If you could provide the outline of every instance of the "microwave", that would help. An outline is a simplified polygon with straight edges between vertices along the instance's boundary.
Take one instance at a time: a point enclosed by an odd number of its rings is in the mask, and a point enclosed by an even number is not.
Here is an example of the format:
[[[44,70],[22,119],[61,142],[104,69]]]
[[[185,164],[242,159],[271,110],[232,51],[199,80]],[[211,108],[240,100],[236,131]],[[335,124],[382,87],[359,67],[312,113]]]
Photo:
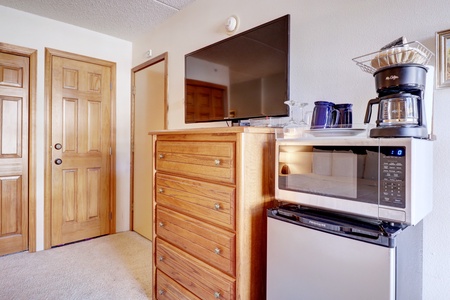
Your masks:
[[[350,137],[348,138],[292,139],[277,139],[276,144],[276,180],[275,196],[278,201],[284,201],[310,207],[390,222],[408,225],[414,225],[421,221],[432,210],[433,194],[433,142],[429,140],[412,138],[368,138]]]

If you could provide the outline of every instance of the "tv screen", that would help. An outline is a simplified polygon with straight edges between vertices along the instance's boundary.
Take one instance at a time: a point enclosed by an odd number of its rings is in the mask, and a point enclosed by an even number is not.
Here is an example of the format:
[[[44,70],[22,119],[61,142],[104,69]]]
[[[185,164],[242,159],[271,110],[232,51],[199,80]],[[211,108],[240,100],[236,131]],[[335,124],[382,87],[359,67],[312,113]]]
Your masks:
[[[284,103],[289,97],[289,31],[290,17],[287,15],[185,55],[185,122],[190,123],[231,120],[235,121],[245,119],[267,117],[277,117],[288,116],[288,108]]]

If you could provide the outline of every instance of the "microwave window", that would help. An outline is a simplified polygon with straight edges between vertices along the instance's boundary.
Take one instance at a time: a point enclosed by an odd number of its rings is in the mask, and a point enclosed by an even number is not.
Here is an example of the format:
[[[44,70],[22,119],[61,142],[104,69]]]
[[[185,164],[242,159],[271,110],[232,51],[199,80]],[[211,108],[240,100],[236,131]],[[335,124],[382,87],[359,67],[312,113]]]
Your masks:
[[[279,145],[278,170],[278,183],[280,189],[354,200],[372,203],[378,203],[378,174],[379,148],[362,146],[347,147],[339,146],[327,147],[292,145]]]

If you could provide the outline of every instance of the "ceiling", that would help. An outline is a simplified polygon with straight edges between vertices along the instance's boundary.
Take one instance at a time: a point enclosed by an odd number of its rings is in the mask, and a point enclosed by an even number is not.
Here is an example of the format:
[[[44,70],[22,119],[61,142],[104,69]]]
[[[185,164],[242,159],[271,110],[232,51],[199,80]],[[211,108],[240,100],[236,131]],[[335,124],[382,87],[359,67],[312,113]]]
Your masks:
[[[0,5],[70,24],[126,40],[132,41],[153,29],[161,23],[196,0],[98,0],[94,1],[88,0],[0,0]]]

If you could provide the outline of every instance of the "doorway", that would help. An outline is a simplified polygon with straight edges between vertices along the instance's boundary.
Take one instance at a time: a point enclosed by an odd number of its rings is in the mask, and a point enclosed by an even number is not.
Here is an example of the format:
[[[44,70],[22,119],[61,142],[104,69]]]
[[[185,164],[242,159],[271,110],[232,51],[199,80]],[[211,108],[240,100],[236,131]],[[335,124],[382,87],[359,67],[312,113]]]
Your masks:
[[[37,50],[1,43],[0,44],[0,188],[0,255],[8,254],[28,250],[32,252],[36,252],[36,203],[35,193],[36,187],[35,150],[35,122]]]
[[[131,185],[130,228],[150,240],[152,240],[153,222],[153,145],[151,136],[148,133],[153,130],[162,130],[167,128],[166,120],[167,104],[167,63],[168,55],[165,53],[132,69],[132,89],[133,93],[131,103]]]
[[[46,128],[45,203],[45,248],[108,234],[115,232],[115,196],[114,169],[115,137],[115,63],[46,48]]]

